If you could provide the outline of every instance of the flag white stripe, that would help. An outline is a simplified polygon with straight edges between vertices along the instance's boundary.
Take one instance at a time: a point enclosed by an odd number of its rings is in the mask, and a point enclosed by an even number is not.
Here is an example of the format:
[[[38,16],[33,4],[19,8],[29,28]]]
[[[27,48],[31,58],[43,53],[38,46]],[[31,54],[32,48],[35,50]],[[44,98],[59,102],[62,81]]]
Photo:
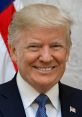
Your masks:
[[[17,11],[19,11],[22,7],[23,9],[23,3],[19,0],[15,0],[14,2],[14,6],[16,10]]]
[[[9,80],[12,78],[13,78],[14,74],[15,74],[15,70],[12,62],[10,58],[9,54],[7,50],[4,42],[0,34],[0,57],[1,55],[0,60],[0,84]]]

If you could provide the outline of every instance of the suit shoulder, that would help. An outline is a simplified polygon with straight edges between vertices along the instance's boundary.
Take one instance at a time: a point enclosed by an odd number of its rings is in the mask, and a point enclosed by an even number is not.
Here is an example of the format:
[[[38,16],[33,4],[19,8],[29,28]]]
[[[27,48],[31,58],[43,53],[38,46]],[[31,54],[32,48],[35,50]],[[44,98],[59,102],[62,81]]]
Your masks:
[[[6,91],[15,86],[16,79],[14,78],[9,81],[5,83],[1,84],[0,85],[0,93],[3,93],[1,92]]]
[[[79,93],[82,94],[82,90],[77,88],[75,88],[71,86],[61,83],[59,83],[61,88],[66,91],[79,94]]]

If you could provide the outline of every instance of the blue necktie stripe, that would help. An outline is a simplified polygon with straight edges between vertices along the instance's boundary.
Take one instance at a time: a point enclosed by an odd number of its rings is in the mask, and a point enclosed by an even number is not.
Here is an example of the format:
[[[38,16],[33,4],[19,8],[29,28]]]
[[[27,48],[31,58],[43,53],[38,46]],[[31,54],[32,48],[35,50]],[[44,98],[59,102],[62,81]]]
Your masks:
[[[46,110],[46,108],[44,107],[39,107],[37,113],[36,112],[36,117],[47,117]]]
[[[48,117],[46,113],[46,109],[45,105],[47,104],[49,99],[48,98],[46,95],[42,94],[39,94],[41,95],[37,97],[35,101],[36,101],[36,102],[39,106],[38,111],[37,109],[36,117]]]

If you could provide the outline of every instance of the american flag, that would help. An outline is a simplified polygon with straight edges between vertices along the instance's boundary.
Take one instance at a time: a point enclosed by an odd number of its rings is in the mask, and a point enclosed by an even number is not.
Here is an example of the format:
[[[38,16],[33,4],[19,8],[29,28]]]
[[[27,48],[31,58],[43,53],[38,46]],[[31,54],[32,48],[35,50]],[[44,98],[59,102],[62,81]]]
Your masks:
[[[20,10],[23,6],[20,0],[0,0],[0,84],[10,80],[11,79],[12,79],[16,71],[16,68],[13,63],[10,57],[8,49],[8,40],[7,42],[8,38],[8,27],[11,21],[12,16],[15,12],[16,11]]]

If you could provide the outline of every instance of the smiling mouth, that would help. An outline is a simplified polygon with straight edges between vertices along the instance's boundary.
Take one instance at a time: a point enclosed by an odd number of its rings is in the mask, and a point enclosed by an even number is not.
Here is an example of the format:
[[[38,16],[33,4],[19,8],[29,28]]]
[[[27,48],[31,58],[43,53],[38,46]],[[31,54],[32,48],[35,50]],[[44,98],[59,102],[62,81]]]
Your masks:
[[[39,67],[33,66],[34,68],[35,69],[39,71],[44,73],[48,72],[52,72],[50,71],[54,70],[55,66],[47,67]]]

